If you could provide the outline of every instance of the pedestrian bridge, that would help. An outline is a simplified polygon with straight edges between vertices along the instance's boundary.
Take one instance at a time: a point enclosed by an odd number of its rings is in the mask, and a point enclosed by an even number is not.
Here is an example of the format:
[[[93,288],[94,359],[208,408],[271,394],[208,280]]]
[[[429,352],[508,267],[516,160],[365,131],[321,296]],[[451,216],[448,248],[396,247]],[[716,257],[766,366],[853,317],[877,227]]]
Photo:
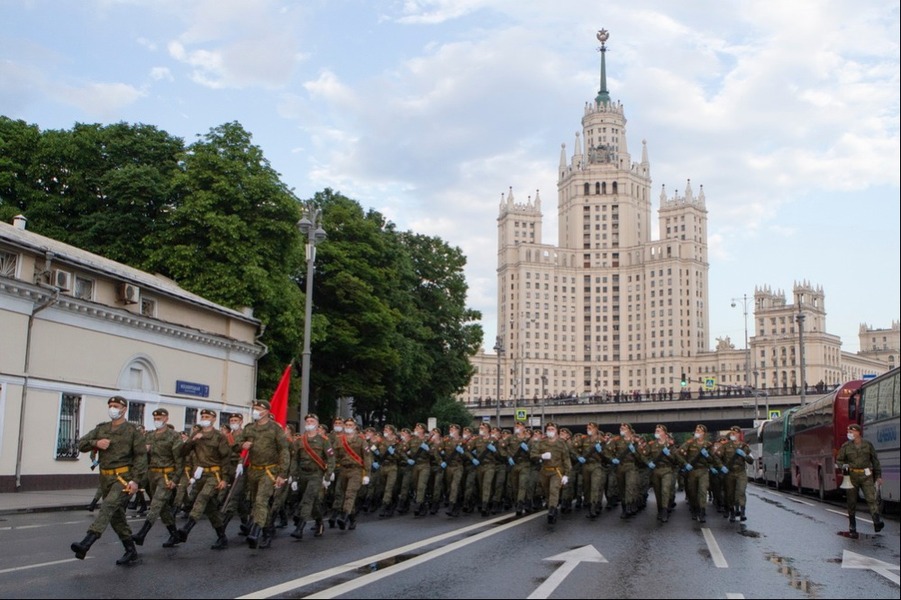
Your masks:
[[[665,399],[592,401],[595,399],[557,399],[513,401],[501,402],[500,406],[466,406],[475,416],[477,422],[488,421],[493,425],[499,421],[502,428],[512,428],[517,411],[529,426],[538,427],[544,422],[553,421],[560,427],[566,426],[575,432],[584,432],[588,422],[597,422],[602,431],[618,432],[620,423],[629,422],[638,433],[652,433],[657,423],[665,424],[671,433],[693,431],[698,422],[705,424],[710,431],[725,430],[734,425],[750,429],[756,420],[765,420],[775,412],[779,414],[801,403],[800,395],[769,396],[759,393],[747,396],[709,397],[697,399]]]

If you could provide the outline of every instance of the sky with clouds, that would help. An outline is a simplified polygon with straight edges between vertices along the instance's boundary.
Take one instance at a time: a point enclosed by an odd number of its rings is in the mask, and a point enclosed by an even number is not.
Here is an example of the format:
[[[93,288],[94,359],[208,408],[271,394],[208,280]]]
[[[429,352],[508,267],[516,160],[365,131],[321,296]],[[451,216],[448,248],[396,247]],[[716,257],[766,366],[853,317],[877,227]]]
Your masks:
[[[860,324],[883,328],[899,320],[899,229],[899,4],[882,0],[766,0],[673,2],[669,0],[566,0],[559,2],[508,0],[4,0],[0,5],[0,114],[50,129],[69,129],[76,123],[146,123],[191,142],[218,125],[239,121],[301,200],[328,186],[385,215],[401,229],[440,237],[468,255],[469,306],[482,311],[487,349],[496,334],[496,222],[500,197],[512,187],[517,202],[541,192],[546,243],[556,243],[556,174],[562,142],[570,155],[585,103],[596,96],[599,80],[598,29],[608,29],[607,80],[612,99],[625,105],[629,149],[636,160],[646,139],[653,181],[655,237],[659,193],[703,185],[707,201],[710,254],[710,339],[728,336],[742,348],[745,325],[740,297],[764,286],[790,294],[796,281],[824,288],[828,332],[842,337],[844,351],[857,352]]]

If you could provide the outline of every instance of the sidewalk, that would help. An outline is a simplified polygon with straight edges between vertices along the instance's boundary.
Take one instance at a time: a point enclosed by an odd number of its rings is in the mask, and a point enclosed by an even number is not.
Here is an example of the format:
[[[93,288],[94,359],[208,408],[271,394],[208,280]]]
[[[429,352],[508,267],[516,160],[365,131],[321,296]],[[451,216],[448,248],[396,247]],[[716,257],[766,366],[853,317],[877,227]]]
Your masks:
[[[85,510],[93,498],[97,488],[80,489],[0,493],[0,515],[7,515],[68,510]]]

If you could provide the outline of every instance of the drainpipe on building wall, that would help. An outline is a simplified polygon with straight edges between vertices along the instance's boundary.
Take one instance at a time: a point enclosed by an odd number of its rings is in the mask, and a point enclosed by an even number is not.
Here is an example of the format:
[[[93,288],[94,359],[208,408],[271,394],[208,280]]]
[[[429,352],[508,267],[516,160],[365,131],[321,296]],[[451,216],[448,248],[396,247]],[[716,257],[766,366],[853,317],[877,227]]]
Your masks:
[[[253,389],[254,399],[258,395],[256,394],[258,381],[259,361],[268,354],[269,350],[268,346],[264,343],[260,341],[265,332],[266,328],[265,323],[261,323],[259,335],[255,336],[254,343],[263,347],[263,353],[256,359],[254,367]]]
[[[30,362],[31,337],[35,316],[40,312],[54,304],[59,300],[60,288],[53,286],[48,286],[42,282],[38,282],[39,287],[45,287],[53,294],[39,305],[34,308],[28,318],[24,364],[24,380],[20,405],[17,453],[15,469],[15,487],[18,492],[21,487],[21,472],[24,441],[25,414],[27,402]],[[47,260],[48,266],[52,257],[52,253],[47,252]],[[49,272],[49,266],[45,270]]]

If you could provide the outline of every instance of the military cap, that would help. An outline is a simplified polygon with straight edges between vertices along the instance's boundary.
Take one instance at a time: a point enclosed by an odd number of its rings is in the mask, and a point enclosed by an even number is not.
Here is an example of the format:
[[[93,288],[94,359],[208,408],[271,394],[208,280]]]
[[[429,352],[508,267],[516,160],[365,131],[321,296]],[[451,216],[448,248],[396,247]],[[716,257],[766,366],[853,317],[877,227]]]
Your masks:
[[[561,433],[565,433],[571,435],[572,433],[570,429],[566,427],[562,427],[560,430]]]
[[[391,424],[386,424],[383,429],[383,431],[389,431],[392,433],[396,434],[397,430],[395,426]]]
[[[598,430],[598,426],[596,422],[595,422],[592,421],[587,423],[586,427],[593,427]]]
[[[108,405],[114,403],[118,404],[124,407],[128,407],[128,401],[124,397],[117,395],[108,398]]]
[[[556,423],[552,422],[548,422],[545,426],[545,429],[550,428],[552,427],[556,429],[557,427]]]
[[[313,413],[308,413],[304,418],[304,420],[311,419],[315,420],[318,422],[319,419],[317,415]]]
[[[411,434],[412,432],[409,428],[405,427],[404,426],[401,430],[401,433]]]
[[[357,422],[352,418],[349,417],[344,420],[345,425],[346,424],[352,424],[356,426],[357,424]]]
[[[630,423],[624,422],[622,423],[621,423],[620,427],[625,427],[629,429],[630,431],[634,431],[634,430]]]
[[[730,427],[730,431],[738,432],[741,433],[741,431],[742,431],[740,427],[736,425]]]
[[[428,431],[427,425],[423,423],[419,422],[417,422],[414,427],[414,429],[417,428],[419,428],[423,430],[424,431]]]
[[[243,414],[239,413],[231,413],[229,416],[229,420],[233,418],[243,421],[244,417]]]
[[[257,399],[258,400],[254,400],[253,405],[255,407],[260,407],[266,410],[270,410],[270,404],[269,402],[265,400]]]
[[[663,432],[668,433],[668,428],[663,424],[659,424],[655,426],[663,431]]]
[[[449,430],[455,430],[459,431],[461,429],[459,424],[453,423],[449,425]]]
[[[862,429],[860,425],[856,424],[852,424],[848,426],[848,430],[858,431],[858,432],[862,431]]]
[[[343,425],[345,419],[339,416],[337,416],[333,419],[333,423],[339,423]]]
[[[705,432],[709,431],[708,430],[705,424],[698,424],[695,429],[699,429]]]
[[[168,413],[167,409],[163,408],[156,408],[152,413],[153,416],[169,416]]]
[[[214,417],[216,417],[217,412],[211,409],[203,408],[205,409],[201,409],[199,414],[202,415],[208,415]]]

